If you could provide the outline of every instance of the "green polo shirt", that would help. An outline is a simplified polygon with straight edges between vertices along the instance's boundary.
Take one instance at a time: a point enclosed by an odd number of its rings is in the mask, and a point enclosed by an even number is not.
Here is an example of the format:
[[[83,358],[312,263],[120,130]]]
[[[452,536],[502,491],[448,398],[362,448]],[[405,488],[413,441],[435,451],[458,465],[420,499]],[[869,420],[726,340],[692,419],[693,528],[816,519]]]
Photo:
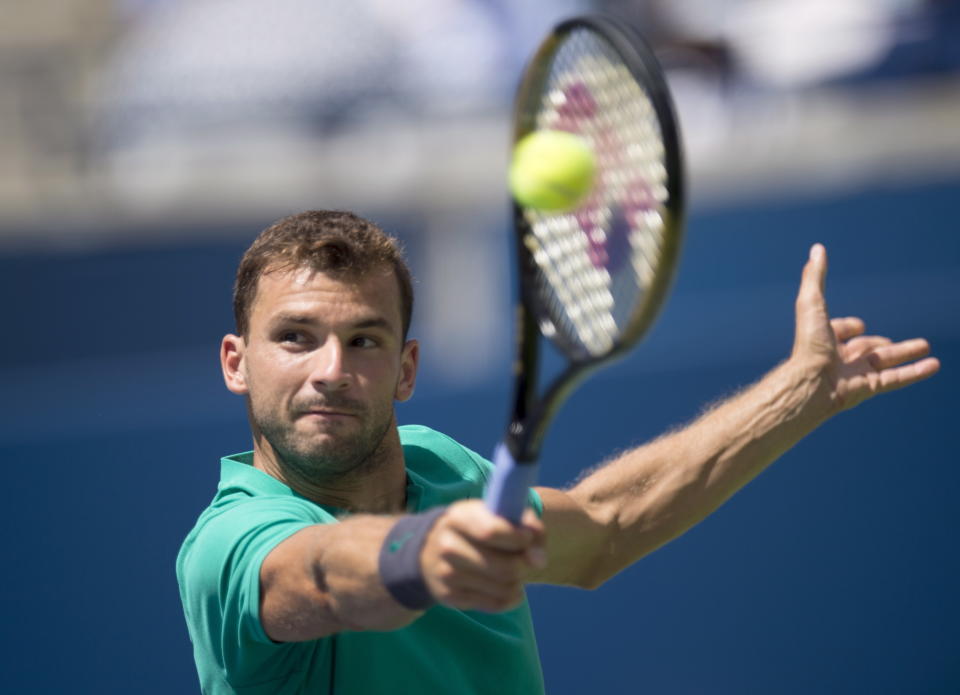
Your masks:
[[[340,509],[314,504],[276,479],[254,468],[250,452],[223,458],[218,492],[182,545],[176,564],[180,592],[203,692],[276,695],[300,693],[372,695],[406,693],[448,693],[465,694],[543,693],[543,682],[528,604],[500,614],[456,610],[437,604],[405,628],[387,632],[345,632],[310,642],[274,643],[265,635],[259,619],[259,572],[262,561],[279,542],[310,524],[336,523],[344,514]],[[408,475],[407,498],[410,513],[480,495],[493,467],[488,461],[440,433],[421,426],[406,426],[399,428]],[[531,504],[542,513],[539,497],[531,490]]]

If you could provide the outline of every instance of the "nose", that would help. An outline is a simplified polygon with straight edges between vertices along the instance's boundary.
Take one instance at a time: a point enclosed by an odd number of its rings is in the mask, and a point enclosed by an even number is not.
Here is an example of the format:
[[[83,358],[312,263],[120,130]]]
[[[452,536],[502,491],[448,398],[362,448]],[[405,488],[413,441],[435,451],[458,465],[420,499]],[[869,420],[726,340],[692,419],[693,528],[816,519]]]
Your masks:
[[[331,337],[315,351],[311,365],[310,381],[317,390],[332,391],[345,389],[350,383],[350,374],[344,362],[345,353],[342,344],[335,338]]]

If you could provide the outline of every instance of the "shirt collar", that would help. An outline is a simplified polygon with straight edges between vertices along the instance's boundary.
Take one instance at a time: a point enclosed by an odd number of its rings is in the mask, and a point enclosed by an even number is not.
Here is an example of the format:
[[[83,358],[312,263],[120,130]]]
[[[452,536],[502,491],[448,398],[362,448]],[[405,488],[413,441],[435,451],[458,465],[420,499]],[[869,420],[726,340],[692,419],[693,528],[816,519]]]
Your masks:
[[[239,488],[258,494],[292,496],[304,498],[283,482],[253,466],[253,450],[227,456],[221,458],[221,477],[219,487],[221,493],[229,488]],[[419,476],[407,469],[406,490],[407,512],[419,512],[424,489]],[[331,511],[341,513],[344,511],[327,505],[317,505]]]

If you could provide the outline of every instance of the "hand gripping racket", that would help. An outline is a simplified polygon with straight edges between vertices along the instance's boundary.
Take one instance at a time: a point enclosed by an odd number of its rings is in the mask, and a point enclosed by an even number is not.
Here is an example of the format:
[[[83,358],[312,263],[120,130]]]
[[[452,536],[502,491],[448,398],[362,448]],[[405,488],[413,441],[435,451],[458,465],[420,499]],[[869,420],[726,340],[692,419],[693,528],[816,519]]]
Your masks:
[[[596,171],[591,192],[575,209],[563,212],[546,212],[514,203],[520,295],[517,307],[518,330],[513,411],[505,437],[494,453],[495,469],[484,497],[491,510],[515,522],[519,521],[536,474],[536,462],[544,435],[556,411],[578,383],[593,371],[627,352],[648,330],[665,299],[677,261],[682,234],[683,206],[682,156],[677,125],[664,75],[652,52],[632,29],[606,17],[589,16],[566,20],[554,28],[526,68],[515,99],[514,143],[535,130],[562,130],[580,135],[593,149]],[[540,335],[550,340],[568,363],[539,398],[536,393]]]

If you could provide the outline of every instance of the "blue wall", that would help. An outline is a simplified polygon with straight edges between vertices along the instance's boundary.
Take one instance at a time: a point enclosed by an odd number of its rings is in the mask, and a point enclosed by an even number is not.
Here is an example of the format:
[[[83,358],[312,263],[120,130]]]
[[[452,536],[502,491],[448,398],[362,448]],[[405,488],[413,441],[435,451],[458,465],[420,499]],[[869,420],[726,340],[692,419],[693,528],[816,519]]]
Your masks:
[[[569,483],[585,465],[693,418],[703,405],[753,380],[788,354],[793,296],[808,245],[824,241],[832,257],[828,296],[834,315],[860,314],[873,330],[898,337],[927,336],[945,365],[935,380],[867,404],[823,426],[707,521],[592,593],[538,586],[530,589],[549,692],[737,693],[960,692],[960,602],[957,597],[958,457],[950,445],[960,349],[960,247],[955,212],[960,184],[947,183],[693,214],[675,291],[652,335],[633,356],[588,382],[562,411],[544,449],[546,484]],[[0,688],[5,692],[193,692],[196,681],[172,571],[180,541],[215,490],[218,456],[248,446],[242,405],[223,389],[215,357],[220,336],[231,328],[228,288],[245,240],[67,253],[36,253],[0,256],[0,287],[7,317],[0,355],[3,397],[0,448],[9,486],[4,496],[3,655]],[[429,423],[481,451],[489,450],[504,424],[509,385],[505,363],[502,380],[467,392],[449,390],[427,366],[416,399],[400,409],[401,421]]]

